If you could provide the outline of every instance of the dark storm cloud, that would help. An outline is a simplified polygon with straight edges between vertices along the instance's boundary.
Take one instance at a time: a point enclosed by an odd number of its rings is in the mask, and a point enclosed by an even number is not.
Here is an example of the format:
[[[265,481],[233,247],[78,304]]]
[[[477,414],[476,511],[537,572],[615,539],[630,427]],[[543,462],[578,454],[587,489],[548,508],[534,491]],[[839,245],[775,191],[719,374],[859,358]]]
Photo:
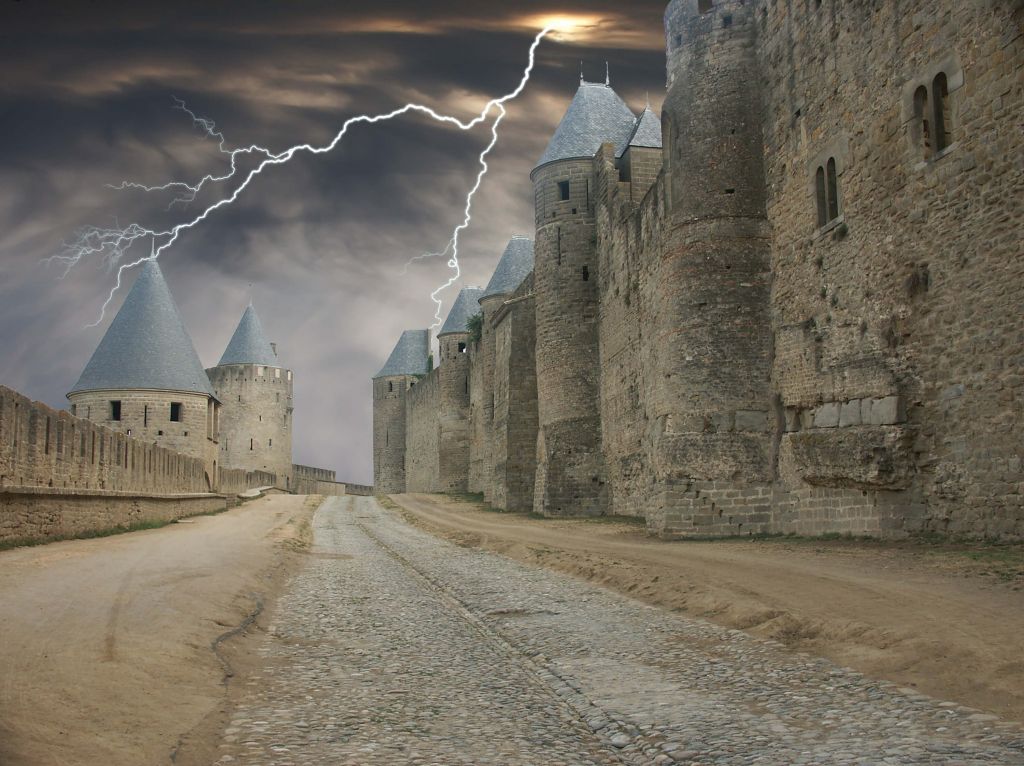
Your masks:
[[[278,150],[299,142],[326,143],[347,117],[418,101],[469,119],[488,99],[511,90],[520,78],[531,38],[545,18],[570,14],[584,23],[572,36],[544,42],[530,87],[511,107],[461,249],[465,284],[484,284],[509,236],[533,231],[529,174],[575,90],[581,59],[589,80],[601,79],[608,59],[617,91],[637,110],[648,92],[658,108],[664,83],[661,20],[664,2],[559,2],[281,2],[140,4],[88,2],[61,5],[29,1],[0,5],[0,131],[0,323],[5,339],[0,382],[59,407],[106,327],[89,328],[112,284],[112,275],[98,263],[83,263],[62,281],[60,267],[41,263],[81,226],[140,220],[149,225],[172,223],[202,208],[164,210],[169,198],[108,188],[125,178],[156,184],[172,178],[192,179],[225,166],[214,142],[204,137],[172,103],[176,96],[223,129],[231,147],[259,143]],[[370,480],[370,379],[403,329],[429,325],[434,308],[427,295],[449,275],[440,260],[417,263],[402,277],[402,265],[413,255],[443,247],[460,213],[489,132],[483,127],[469,134],[411,117],[392,123],[354,128],[336,152],[266,170],[236,203],[183,236],[160,260],[203,360],[215,365],[251,291],[265,326],[296,373],[296,460],[335,467],[346,479]]]

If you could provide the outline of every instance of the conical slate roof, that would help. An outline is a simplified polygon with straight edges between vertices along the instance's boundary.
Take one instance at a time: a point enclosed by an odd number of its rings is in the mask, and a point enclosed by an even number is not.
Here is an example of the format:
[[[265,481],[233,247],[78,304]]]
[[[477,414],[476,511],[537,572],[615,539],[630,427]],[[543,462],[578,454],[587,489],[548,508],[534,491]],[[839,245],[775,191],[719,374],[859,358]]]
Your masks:
[[[660,119],[648,105],[636,120],[632,133],[617,149],[616,156],[621,157],[629,147],[648,148],[662,148],[662,127]]]
[[[560,160],[593,157],[603,142],[609,142],[618,146],[628,139],[636,124],[636,116],[609,85],[582,82],[573,100],[536,167]]]
[[[468,287],[461,290],[443,325],[438,333],[438,337],[447,334],[468,332],[467,325],[468,320],[480,311],[478,301],[484,291],[478,287]]]
[[[94,390],[161,390],[202,393],[214,396],[213,390],[159,267],[154,259],[146,262],[121,307],[70,393]]]
[[[481,300],[489,296],[510,293],[517,288],[534,267],[534,241],[526,237],[515,236],[509,242],[487,286],[480,297]]]
[[[385,377],[401,375],[421,375],[427,373],[428,361],[430,350],[430,330],[406,330],[402,334],[394,349],[381,370],[375,375],[374,379]]]
[[[281,366],[272,347],[265,337],[254,307],[250,304],[246,309],[218,364],[218,365],[239,364],[250,364],[270,366]]]

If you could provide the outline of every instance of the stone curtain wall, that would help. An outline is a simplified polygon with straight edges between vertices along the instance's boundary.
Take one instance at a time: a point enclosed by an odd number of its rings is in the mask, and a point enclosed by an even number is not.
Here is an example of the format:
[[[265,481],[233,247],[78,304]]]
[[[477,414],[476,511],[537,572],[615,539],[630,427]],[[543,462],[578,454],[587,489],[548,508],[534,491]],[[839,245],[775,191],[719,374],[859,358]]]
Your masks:
[[[276,474],[260,471],[247,471],[243,469],[219,469],[217,491],[224,495],[239,495],[249,490],[268,487],[274,487],[278,484]]]
[[[144,443],[89,421],[32,401],[12,390],[0,386],[0,487],[50,487],[58,489],[107,490],[163,494],[212,492],[213,488],[205,473],[203,460]]]
[[[331,496],[338,496],[348,494],[373,495],[373,487],[369,486],[350,484],[336,481],[336,473],[332,470],[295,464],[291,467],[294,480],[294,493],[299,494],[313,494]]]
[[[406,492],[406,393],[418,382],[415,376],[401,375],[372,380],[373,400],[373,414],[374,484],[376,491],[382,494],[401,493]]]

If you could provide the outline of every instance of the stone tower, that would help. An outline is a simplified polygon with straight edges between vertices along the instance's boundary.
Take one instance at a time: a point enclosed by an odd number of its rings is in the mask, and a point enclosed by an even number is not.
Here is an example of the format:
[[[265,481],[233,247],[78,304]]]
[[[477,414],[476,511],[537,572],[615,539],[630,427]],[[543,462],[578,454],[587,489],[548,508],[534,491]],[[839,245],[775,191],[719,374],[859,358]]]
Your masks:
[[[217,478],[217,436],[220,407],[159,266],[153,259],[145,263],[124,302],[68,396],[73,414],[142,440],[204,460],[210,488],[215,487]]]
[[[534,258],[534,244],[531,238],[516,235],[511,239],[505,249],[491,278],[478,301],[482,316],[481,339],[477,358],[473,364],[481,364],[480,391],[479,433],[473,436],[479,455],[472,455],[473,462],[484,466],[479,479],[480,488],[488,502],[493,501],[492,492],[494,484],[493,472],[486,467],[494,467],[493,444],[495,349],[495,333],[493,322],[495,315],[507,298],[533,270]]]
[[[430,330],[405,330],[382,368],[373,379],[374,487],[376,494],[397,494],[406,492],[405,456],[406,452],[406,419],[405,406],[406,392],[423,376],[427,374],[430,349]]]
[[[267,341],[254,307],[250,304],[246,309],[217,366],[206,370],[216,395],[223,404],[220,421],[220,454],[222,467],[275,473],[277,486],[286,489],[292,488],[292,442],[293,378],[292,371],[283,367],[278,358],[275,347]]]
[[[673,0],[666,11],[668,92],[663,111],[664,155],[668,192],[668,213],[661,256],[653,275],[651,337],[658,339],[649,400],[657,504],[670,513],[682,514],[676,528],[685,528],[691,510],[678,491],[694,482],[714,482],[715,492],[727,481],[739,488],[755,486],[770,480],[770,430],[776,422],[770,408],[770,243],[763,164],[759,72],[755,46],[755,4],[738,0]]]
[[[439,471],[441,491],[468,492],[469,466],[469,356],[468,352],[469,332],[467,325],[470,318],[479,313],[479,299],[484,292],[480,287],[469,287],[461,289],[438,334],[440,402],[439,407],[440,435],[440,458]]]
[[[600,515],[606,513],[607,495],[601,444],[598,339],[598,288],[593,157],[603,143],[624,144],[636,125],[635,115],[608,84],[582,83],[531,177],[534,184],[536,226],[535,261],[538,402],[539,414],[538,456],[534,510],[545,515]]]

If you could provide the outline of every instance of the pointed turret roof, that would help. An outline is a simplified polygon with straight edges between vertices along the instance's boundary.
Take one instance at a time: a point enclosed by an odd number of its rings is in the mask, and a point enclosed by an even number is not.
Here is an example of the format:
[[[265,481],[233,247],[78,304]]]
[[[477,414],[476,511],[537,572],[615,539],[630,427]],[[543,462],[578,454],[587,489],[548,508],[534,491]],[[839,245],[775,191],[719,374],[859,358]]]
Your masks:
[[[394,349],[381,370],[375,375],[373,379],[402,375],[422,375],[428,372],[428,359],[430,351],[430,330],[406,330],[402,334]]]
[[[438,338],[446,334],[468,332],[467,325],[468,320],[480,311],[478,302],[483,293],[482,289],[478,287],[468,287],[461,290],[438,334]]]
[[[218,364],[218,365],[239,364],[251,364],[271,366],[276,367],[281,365],[272,347],[265,337],[259,319],[251,302],[246,309]]]
[[[200,393],[214,396],[213,390],[159,267],[154,259],[144,264],[135,282],[74,387],[70,393],[94,390],[162,390]]]
[[[515,290],[534,267],[534,242],[527,237],[519,236],[514,236],[509,242],[487,286],[480,297],[480,300],[489,296],[509,293]]]
[[[608,142],[618,146],[629,137],[636,123],[636,116],[608,84],[582,83],[535,169],[554,161],[570,159],[592,158],[603,143]]]
[[[648,105],[636,120],[633,130],[627,139],[617,148],[616,157],[621,157],[627,149],[632,147],[645,148],[662,148],[662,130],[661,119]]]

